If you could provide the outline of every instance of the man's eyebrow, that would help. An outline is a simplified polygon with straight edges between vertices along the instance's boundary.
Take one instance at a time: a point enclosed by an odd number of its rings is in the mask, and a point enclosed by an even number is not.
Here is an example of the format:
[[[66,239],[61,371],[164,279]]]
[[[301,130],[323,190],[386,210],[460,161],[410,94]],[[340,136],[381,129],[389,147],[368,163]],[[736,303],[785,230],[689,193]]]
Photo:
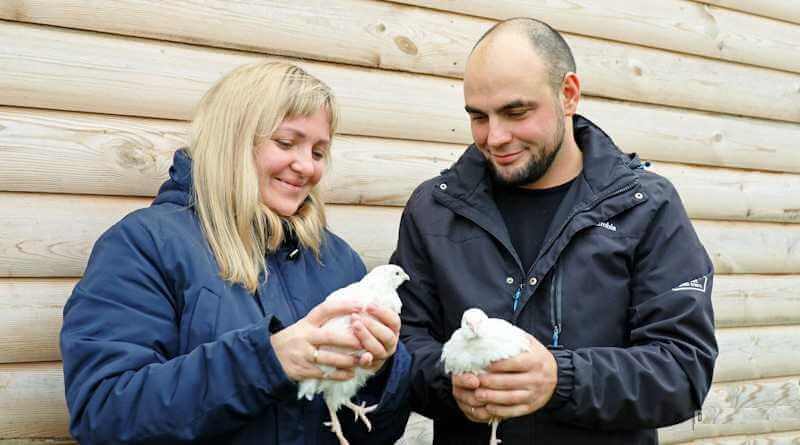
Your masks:
[[[467,113],[472,114],[486,114],[480,110],[479,110],[468,105],[464,105],[466,106],[464,108]]]
[[[535,102],[517,99],[504,104],[496,111],[501,112],[506,111],[512,109],[528,107],[535,107]],[[486,113],[478,109],[472,107],[467,104],[464,108],[467,113],[474,114],[486,114]]]
[[[507,103],[500,107],[498,111],[506,111],[510,109],[529,107],[533,107],[536,103],[532,101],[527,101],[519,99]]]

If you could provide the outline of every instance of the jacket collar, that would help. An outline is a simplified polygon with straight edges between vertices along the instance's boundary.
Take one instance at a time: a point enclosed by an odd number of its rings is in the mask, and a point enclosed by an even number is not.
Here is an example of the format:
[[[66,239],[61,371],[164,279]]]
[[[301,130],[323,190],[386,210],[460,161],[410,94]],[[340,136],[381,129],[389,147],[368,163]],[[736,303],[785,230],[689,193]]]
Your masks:
[[[173,163],[169,170],[169,179],[162,184],[155,199],[152,204],[155,205],[165,203],[171,203],[186,207],[190,206],[192,202],[192,161],[185,149],[178,149],[173,156]]]

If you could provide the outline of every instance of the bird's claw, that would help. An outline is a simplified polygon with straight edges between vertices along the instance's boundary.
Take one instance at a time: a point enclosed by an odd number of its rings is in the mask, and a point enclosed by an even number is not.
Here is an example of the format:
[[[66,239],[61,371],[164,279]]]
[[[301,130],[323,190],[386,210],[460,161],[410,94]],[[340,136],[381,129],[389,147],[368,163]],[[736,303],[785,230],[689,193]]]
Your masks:
[[[349,401],[344,405],[353,411],[355,416],[354,421],[358,421],[360,418],[364,423],[368,431],[371,431],[371,423],[367,417],[366,414],[370,413],[376,409],[377,409],[377,405],[373,405],[368,407],[366,406],[364,401],[359,405],[357,405]]]

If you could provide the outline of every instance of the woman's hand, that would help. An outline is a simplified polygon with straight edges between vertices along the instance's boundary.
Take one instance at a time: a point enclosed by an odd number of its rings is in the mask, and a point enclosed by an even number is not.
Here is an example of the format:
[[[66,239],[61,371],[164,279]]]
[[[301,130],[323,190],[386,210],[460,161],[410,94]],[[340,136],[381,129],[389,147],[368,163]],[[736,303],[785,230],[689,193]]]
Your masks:
[[[351,325],[356,336],[360,342],[362,349],[366,351],[359,359],[358,365],[363,368],[372,370],[377,372],[396,351],[401,323],[400,316],[389,309],[368,305],[365,311],[351,316]]]
[[[341,348],[354,351],[362,348],[360,340],[349,330],[343,332],[321,329],[322,325],[332,318],[354,314],[360,310],[358,303],[347,301],[326,301],[317,306],[302,319],[277,333],[271,335],[270,341],[277,357],[288,377],[294,381],[312,378],[336,380],[347,380],[353,377],[353,369],[359,362],[359,358],[353,355],[321,349],[321,346]],[[317,365],[326,365],[336,369],[331,373],[324,375]]]

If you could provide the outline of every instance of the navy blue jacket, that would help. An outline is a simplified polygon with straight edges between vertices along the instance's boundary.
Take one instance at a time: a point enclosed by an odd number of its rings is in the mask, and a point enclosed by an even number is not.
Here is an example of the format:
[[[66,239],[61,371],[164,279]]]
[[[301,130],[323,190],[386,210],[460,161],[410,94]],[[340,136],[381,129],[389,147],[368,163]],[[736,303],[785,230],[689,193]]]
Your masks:
[[[412,279],[399,291],[403,302],[401,337],[414,358],[412,373],[412,409],[435,419],[434,442],[438,444],[484,444],[489,436],[488,426],[469,422],[458,409],[451,393],[451,385],[440,364],[441,346],[459,326],[463,310],[480,306],[490,316],[509,320],[552,348],[558,367],[558,381],[555,394],[545,407],[534,414],[501,422],[499,433],[504,444],[656,444],[656,428],[689,419],[700,408],[710,386],[717,352],[711,302],[713,265],[698,239],[673,186],[665,179],[644,169],[637,157],[623,154],[601,130],[582,117],[574,117],[574,134],[583,154],[583,170],[570,187],[551,224],[538,256],[530,270],[523,269],[493,198],[484,157],[471,146],[452,168],[417,188],[407,205],[401,221],[398,245],[391,262],[401,265]]]
[[[334,290],[358,280],[366,273],[361,259],[343,240],[328,232],[323,245],[320,265],[313,253],[302,248],[298,257],[288,258],[289,245],[268,257],[268,280],[259,287],[255,296],[240,286],[223,281],[190,202],[191,162],[183,151],[177,151],[168,181],[163,185],[151,207],[131,213],[101,236],[95,245],[86,272],[65,306],[61,342],[71,434],[83,444],[137,443],[292,444],[339,444],[333,433],[321,424],[329,419],[320,396],[312,401],[297,400],[297,387],[284,372],[271,346],[270,334],[299,320]],[[339,417],[350,443],[392,443],[402,435],[409,411],[407,397],[410,356],[400,344],[393,359],[355,398],[380,406],[370,417],[374,429],[369,435],[362,424],[355,425],[350,411],[340,411]]]

